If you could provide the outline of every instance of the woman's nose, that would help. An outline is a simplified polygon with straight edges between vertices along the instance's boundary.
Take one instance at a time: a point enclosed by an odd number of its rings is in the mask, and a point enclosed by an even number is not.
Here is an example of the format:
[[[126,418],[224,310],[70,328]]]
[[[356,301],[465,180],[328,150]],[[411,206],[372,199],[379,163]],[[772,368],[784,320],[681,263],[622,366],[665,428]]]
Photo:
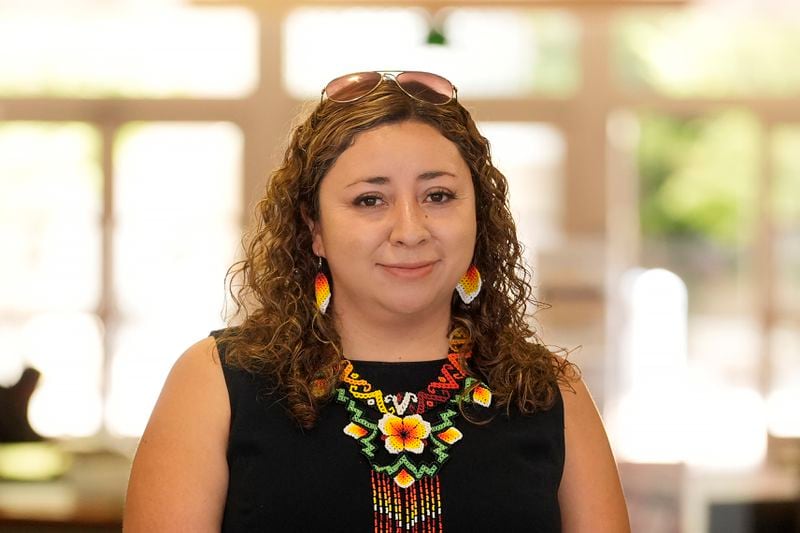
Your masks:
[[[423,209],[415,199],[399,201],[394,207],[394,214],[390,237],[390,241],[394,244],[400,244],[408,246],[414,246],[426,241],[431,236],[427,224],[427,216]]]

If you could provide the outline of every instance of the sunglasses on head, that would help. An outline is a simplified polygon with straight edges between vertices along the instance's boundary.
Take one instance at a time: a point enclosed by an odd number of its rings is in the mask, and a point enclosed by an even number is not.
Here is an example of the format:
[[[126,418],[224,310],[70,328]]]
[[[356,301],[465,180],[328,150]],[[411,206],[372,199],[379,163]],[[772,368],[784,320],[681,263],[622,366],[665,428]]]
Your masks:
[[[443,105],[457,99],[457,89],[450,81],[436,74],[418,71],[375,71],[373,72],[361,72],[344,75],[329,82],[322,91],[320,103],[325,97],[333,102],[344,103],[354,102],[372,92],[386,79],[394,81],[402,91],[406,93],[411,98],[435,105]]]

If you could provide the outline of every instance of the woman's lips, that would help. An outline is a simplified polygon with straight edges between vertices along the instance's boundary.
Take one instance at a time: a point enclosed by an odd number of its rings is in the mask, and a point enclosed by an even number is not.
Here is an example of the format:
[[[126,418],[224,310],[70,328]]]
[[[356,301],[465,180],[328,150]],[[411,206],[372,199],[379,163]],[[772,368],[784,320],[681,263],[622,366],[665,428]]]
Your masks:
[[[428,263],[421,263],[402,265],[380,265],[389,273],[397,277],[407,279],[414,279],[423,277],[431,272],[436,262],[430,262]]]

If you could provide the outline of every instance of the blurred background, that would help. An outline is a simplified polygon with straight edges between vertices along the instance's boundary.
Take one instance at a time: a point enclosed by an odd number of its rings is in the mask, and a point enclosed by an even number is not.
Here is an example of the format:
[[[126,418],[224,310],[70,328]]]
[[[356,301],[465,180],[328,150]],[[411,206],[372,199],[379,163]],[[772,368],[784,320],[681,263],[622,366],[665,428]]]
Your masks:
[[[346,72],[383,69],[429,70],[449,77],[492,145],[494,162],[510,179],[511,203],[534,275],[536,298],[553,306],[535,315],[544,342],[572,350],[604,418],[623,478],[634,532],[800,532],[800,4],[792,0],[730,1],[358,1],[0,0],[0,531],[118,531],[131,458],[170,366],[187,347],[224,323],[224,273],[238,254],[240,236],[298,114],[313,105],[327,81]]]

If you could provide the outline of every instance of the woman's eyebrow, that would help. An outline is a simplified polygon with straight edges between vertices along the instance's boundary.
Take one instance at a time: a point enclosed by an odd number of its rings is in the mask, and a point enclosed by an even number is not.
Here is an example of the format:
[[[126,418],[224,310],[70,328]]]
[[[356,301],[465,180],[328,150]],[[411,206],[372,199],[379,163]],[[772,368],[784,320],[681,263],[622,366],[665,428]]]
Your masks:
[[[374,177],[364,178],[350,184],[344,188],[348,188],[359,183],[367,183],[375,185],[386,185],[390,180],[390,178],[383,176],[372,176]],[[419,175],[417,178],[420,181],[430,180],[445,175],[456,177],[456,175],[448,171],[438,170],[427,171]]]
[[[457,177],[456,175],[450,172],[441,170],[436,170],[434,171],[430,171],[420,174],[417,179],[420,180],[429,180],[444,175],[452,176],[453,177]]]
[[[377,185],[383,185],[389,182],[391,180],[387,177],[381,176],[373,176],[375,177],[363,178],[358,180],[346,186],[345,188],[351,187],[360,183],[367,183]]]

